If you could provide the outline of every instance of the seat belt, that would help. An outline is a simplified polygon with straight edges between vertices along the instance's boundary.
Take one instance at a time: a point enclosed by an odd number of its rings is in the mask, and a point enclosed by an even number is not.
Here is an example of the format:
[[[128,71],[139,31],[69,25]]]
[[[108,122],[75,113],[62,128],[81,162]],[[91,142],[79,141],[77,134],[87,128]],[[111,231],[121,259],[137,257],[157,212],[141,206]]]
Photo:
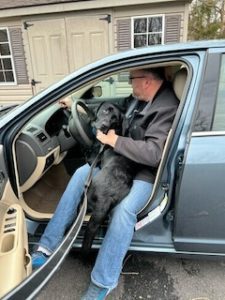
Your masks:
[[[125,134],[129,126],[130,122],[131,121],[129,121],[133,114],[133,112],[137,106],[138,102],[138,99],[135,97],[129,106],[124,116],[125,127],[124,125],[123,127],[122,136],[125,136]]]
[[[130,105],[129,106],[129,107],[126,112],[125,114],[125,118],[128,119],[129,119],[130,116],[137,105],[138,104],[138,100],[135,96],[134,98]]]
[[[85,196],[87,195],[87,191],[90,185],[92,180],[92,176],[93,170],[96,166],[98,162],[98,160],[100,156],[104,150],[105,146],[106,145],[102,144],[97,155],[94,160],[92,164],[91,165],[90,170],[85,183],[85,187],[84,190]]]

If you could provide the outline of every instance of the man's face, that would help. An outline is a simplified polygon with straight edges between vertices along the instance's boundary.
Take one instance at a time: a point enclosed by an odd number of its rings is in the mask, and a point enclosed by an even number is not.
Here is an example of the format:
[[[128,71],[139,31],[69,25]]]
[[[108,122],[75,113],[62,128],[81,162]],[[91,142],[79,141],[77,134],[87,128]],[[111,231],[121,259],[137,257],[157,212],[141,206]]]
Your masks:
[[[145,100],[146,85],[147,75],[142,72],[137,70],[138,71],[134,71],[130,72],[130,83],[132,84],[133,92],[133,96],[137,97],[140,100]]]

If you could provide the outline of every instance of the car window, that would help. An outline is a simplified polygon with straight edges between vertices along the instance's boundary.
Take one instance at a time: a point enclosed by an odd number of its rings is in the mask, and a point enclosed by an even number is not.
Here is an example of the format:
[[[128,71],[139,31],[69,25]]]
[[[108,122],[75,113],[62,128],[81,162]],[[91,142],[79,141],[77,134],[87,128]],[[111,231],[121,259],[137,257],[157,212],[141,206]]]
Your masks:
[[[129,83],[129,74],[128,72],[124,72],[114,75],[110,76],[104,79],[97,84],[98,87],[99,85],[102,89],[102,93],[100,97],[101,98],[105,99],[112,98],[121,97],[129,95],[132,91],[131,85]]]
[[[213,126],[213,122],[215,111],[215,106],[218,101],[217,97],[219,93],[218,92],[219,88],[222,92],[222,82],[220,85],[219,83],[224,76],[220,76],[223,72],[224,67],[221,63],[221,53],[207,53],[207,61],[205,69],[202,73],[202,84],[199,85],[200,90],[199,91],[199,100],[198,105],[196,109],[196,113],[193,130],[195,132],[212,131]]]
[[[132,93],[132,88],[130,83],[129,82],[129,72],[122,72],[117,74],[113,74],[105,78],[98,82],[94,83],[94,85],[90,86],[83,90],[79,90],[74,93],[73,93],[72,97],[76,99],[78,98],[89,99],[94,98],[95,100],[100,99],[98,100],[114,99],[120,97],[126,97]]]
[[[225,53],[222,57],[221,64],[220,76],[219,80],[217,98],[214,117],[212,128],[213,131],[224,131],[225,129]]]

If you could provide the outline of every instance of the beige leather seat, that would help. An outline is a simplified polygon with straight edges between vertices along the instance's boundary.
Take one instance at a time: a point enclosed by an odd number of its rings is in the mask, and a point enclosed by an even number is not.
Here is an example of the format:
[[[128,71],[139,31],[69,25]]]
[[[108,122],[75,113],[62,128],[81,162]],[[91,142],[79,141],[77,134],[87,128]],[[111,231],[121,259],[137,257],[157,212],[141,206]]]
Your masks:
[[[187,69],[184,67],[183,67],[175,73],[173,81],[173,88],[176,95],[179,100],[181,100],[183,93],[184,89],[187,79],[187,74],[188,76]]]
[[[143,211],[149,207],[150,207],[152,200],[153,199],[159,185],[162,172],[165,165],[165,159],[167,156],[169,149],[169,147],[173,138],[174,131],[172,126],[169,132],[167,138],[163,151],[162,156],[157,172],[156,177],[151,196],[149,200],[146,204],[139,212],[139,217],[140,217]],[[179,100],[181,100],[186,82],[188,73],[186,68],[184,67],[183,67],[177,71],[174,76],[173,81],[173,88],[176,95]],[[166,198],[168,196],[165,196],[160,205],[157,207],[153,211],[153,215],[158,210],[162,210],[166,207],[168,199]],[[143,219],[140,218],[140,221],[135,225],[136,230],[140,229],[146,221],[146,224],[150,222],[147,217]],[[146,212],[142,214],[145,216]],[[149,218],[153,217],[151,216],[149,215]],[[162,205],[161,209],[160,206],[161,205]]]

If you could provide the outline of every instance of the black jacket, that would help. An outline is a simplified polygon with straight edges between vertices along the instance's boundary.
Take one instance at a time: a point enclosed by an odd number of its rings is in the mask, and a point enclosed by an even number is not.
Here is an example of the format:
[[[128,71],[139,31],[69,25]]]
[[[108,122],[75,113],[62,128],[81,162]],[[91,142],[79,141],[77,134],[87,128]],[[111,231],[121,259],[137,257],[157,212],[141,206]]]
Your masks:
[[[125,120],[123,125],[125,134],[125,136],[119,136],[116,143],[114,150],[124,156],[138,163],[138,172],[135,178],[136,179],[147,181],[153,183],[155,178],[156,172],[161,159],[164,145],[169,131],[176,113],[179,102],[174,93],[172,88],[168,83],[164,82],[155,96],[152,102],[147,102],[146,106],[139,112],[136,111],[134,107],[131,117],[132,120],[129,125],[129,120]]]

